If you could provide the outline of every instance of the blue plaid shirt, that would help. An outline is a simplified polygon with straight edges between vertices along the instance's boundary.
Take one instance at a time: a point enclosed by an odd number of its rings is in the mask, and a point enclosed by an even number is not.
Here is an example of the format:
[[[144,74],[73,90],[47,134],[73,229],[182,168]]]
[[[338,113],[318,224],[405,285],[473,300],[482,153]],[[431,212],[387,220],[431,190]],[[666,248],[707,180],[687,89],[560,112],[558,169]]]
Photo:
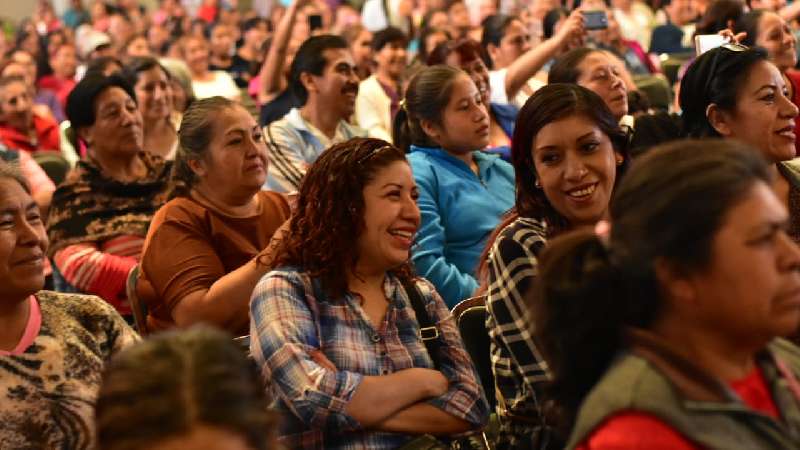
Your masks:
[[[282,446],[293,449],[394,449],[408,442],[413,436],[364,429],[344,410],[364,376],[379,376],[414,367],[433,368],[433,364],[421,339],[414,311],[402,285],[394,275],[387,275],[383,286],[389,305],[380,329],[375,329],[360,306],[359,298],[348,293],[344,298],[329,299],[324,296],[318,281],[296,268],[284,268],[268,273],[256,286],[251,302],[251,350],[276,402],[276,409],[284,414],[280,435]],[[449,310],[429,282],[419,278],[416,283],[432,321],[439,327],[442,339],[439,369],[451,383],[445,396],[430,399],[428,403],[479,428],[488,418],[488,407],[472,363],[464,347]],[[321,350],[338,370],[330,371],[315,363],[307,353],[312,350]]]

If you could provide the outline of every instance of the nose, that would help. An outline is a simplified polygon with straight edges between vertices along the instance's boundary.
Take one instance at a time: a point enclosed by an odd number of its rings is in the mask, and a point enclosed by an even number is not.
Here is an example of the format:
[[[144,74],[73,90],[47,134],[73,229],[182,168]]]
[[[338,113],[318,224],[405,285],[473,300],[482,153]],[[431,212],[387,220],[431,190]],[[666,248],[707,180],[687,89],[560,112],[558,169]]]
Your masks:
[[[781,107],[780,112],[783,118],[793,118],[797,117],[799,112],[797,107],[786,95],[780,94],[781,102]]]
[[[18,244],[24,246],[36,246],[41,245],[45,238],[46,239],[43,227],[40,222],[36,224],[30,222],[27,218],[23,216],[20,221],[20,225],[17,229]]]
[[[780,268],[789,271],[793,271],[800,272],[800,248],[786,232],[780,232],[780,240],[782,244],[781,247],[784,251],[780,254],[778,263]]]
[[[410,195],[408,195],[407,200],[404,204],[402,210],[402,218],[413,222],[416,227],[418,227],[421,221],[421,214],[416,200]]]
[[[564,175],[565,179],[572,181],[579,181],[587,175],[588,171],[581,157],[570,155],[568,151],[566,156],[565,165],[565,171]]]

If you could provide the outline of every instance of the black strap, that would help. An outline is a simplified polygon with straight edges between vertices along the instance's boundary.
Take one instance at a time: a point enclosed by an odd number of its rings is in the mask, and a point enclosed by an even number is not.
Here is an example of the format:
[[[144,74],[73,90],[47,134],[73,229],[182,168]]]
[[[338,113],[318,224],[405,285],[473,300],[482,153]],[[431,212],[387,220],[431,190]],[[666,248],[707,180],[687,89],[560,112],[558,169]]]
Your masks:
[[[427,311],[421,295],[414,282],[410,280],[401,280],[401,284],[403,285],[412,307],[414,309],[420,329],[420,335],[436,370],[440,369],[440,363],[439,358],[440,354],[439,349],[441,344],[439,328],[432,321]]]

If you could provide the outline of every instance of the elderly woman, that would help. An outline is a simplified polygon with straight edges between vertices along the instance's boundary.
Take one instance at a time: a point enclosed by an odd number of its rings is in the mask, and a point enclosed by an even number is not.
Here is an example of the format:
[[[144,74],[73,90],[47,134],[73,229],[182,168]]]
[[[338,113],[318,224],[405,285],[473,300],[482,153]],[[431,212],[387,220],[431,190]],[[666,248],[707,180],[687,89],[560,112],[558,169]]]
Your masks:
[[[147,151],[169,160],[174,159],[178,144],[177,130],[180,119],[180,113],[174,112],[172,98],[171,77],[169,73],[155,58],[149,57],[133,58],[126,67],[125,76],[135,92],[138,105],[143,118],[144,130],[143,146]]]
[[[60,141],[59,128],[52,116],[35,113],[34,103],[30,89],[25,78],[18,76],[5,76],[0,79],[0,141],[9,148],[25,151],[31,153],[42,151],[58,152],[60,148]]]
[[[0,395],[4,399],[0,404],[0,445],[4,448],[55,448],[94,449],[94,405],[104,364],[112,354],[138,339],[135,333],[112,307],[96,297],[42,291],[48,241],[42,217],[23,178],[7,164],[0,163],[0,257],[2,267],[0,274]]]
[[[142,259],[140,287],[141,297],[149,306],[148,328],[163,329],[177,325],[184,327],[200,321],[209,322],[239,334],[246,334],[249,322],[248,309],[249,298],[257,282],[268,270],[256,262],[256,256],[267,247],[273,235],[289,217],[290,209],[286,197],[278,193],[261,190],[267,171],[267,151],[261,129],[253,118],[243,107],[222,97],[213,97],[194,102],[185,114],[180,131],[181,143],[172,176],[174,187],[170,201],[155,214]]]
[[[421,217],[416,204],[417,190],[405,153],[381,140],[357,138],[331,147],[311,167],[300,190],[297,210],[290,221],[286,238],[277,243],[273,269],[257,285],[251,301],[251,351],[284,417],[279,439],[287,449],[395,449],[409,442],[418,434],[452,435],[480,427],[488,417],[487,405],[473,367],[447,307],[429,282],[412,276],[408,256]],[[427,330],[423,342],[420,323],[427,323],[436,330]]]
[[[48,221],[48,233],[53,244],[49,253],[64,280],[77,290],[96,294],[112,304],[124,315],[131,312],[124,292],[128,273],[138,262],[145,236],[153,214],[166,199],[167,180],[170,166],[160,158],[142,150],[142,120],[132,88],[117,74],[107,77],[97,74],[87,76],[77,85],[68,98],[67,113],[73,128],[87,148],[87,158],[79,162],[54,194]]]

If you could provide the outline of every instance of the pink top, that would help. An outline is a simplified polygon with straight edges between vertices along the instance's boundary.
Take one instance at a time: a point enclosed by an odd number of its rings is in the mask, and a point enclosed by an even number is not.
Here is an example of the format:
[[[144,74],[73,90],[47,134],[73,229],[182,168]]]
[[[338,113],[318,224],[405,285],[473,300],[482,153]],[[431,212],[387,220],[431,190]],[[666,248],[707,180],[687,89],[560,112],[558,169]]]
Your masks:
[[[38,302],[35,296],[32,295],[29,297],[30,307],[28,322],[21,338],[16,347],[11,351],[0,350],[0,356],[15,356],[22,355],[34,342],[40,331],[42,318]]]

